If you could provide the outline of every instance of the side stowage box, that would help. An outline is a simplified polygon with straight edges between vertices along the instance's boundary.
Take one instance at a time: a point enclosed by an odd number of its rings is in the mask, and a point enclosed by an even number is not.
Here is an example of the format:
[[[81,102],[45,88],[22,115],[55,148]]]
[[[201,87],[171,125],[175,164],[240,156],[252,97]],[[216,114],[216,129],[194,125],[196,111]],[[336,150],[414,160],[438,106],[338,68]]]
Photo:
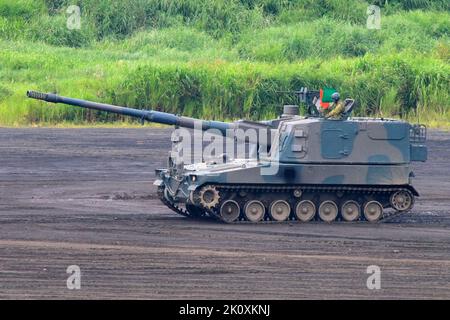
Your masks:
[[[423,162],[427,160],[427,148],[425,145],[421,145],[411,144],[410,147],[410,160],[413,161],[423,161]]]

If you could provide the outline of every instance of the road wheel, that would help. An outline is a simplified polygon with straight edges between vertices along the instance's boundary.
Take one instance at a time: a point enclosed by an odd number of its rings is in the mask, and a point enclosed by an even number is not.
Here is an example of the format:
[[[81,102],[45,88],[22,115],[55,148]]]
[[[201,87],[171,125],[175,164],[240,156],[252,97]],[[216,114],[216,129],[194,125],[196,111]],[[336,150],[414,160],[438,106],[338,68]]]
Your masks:
[[[360,213],[361,210],[359,205],[356,201],[350,200],[344,203],[341,208],[341,214],[342,218],[346,221],[355,221],[359,219]]]
[[[414,197],[410,191],[406,190],[401,190],[392,194],[390,198],[390,203],[393,209],[397,211],[402,212],[410,210],[413,206],[414,202]]]
[[[291,210],[289,203],[284,200],[277,200],[273,202],[272,203],[270,207],[269,213],[273,220],[278,221],[283,221],[287,220],[290,214]]]
[[[338,208],[335,202],[331,201],[332,200],[329,200],[322,202],[320,206],[319,207],[319,216],[323,221],[327,222],[331,222],[335,220],[338,214]]]
[[[379,202],[375,201],[368,201],[364,207],[364,215],[368,222],[375,222],[379,220],[382,217],[383,213],[383,208],[381,204]]]
[[[253,222],[258,222],[264,218],[265,212],[265,208],[263,203],[257,200],[251,200],[246,203],[244,207],[244,213],[247,220]]]
[[[312,201],[308,200],[305,200],[301,201],[297,204],[295,214],[296,212],[296,216],[300,221],[305,222],[312,220],[316,212],[316,207],[314,203]]]
[[[220,210],[220,216],[223,221],[229,223],[233,222],[237,220],[240,214],[240,207],[238,203],[236,201],[232,200],[227,200],[221,205]]]

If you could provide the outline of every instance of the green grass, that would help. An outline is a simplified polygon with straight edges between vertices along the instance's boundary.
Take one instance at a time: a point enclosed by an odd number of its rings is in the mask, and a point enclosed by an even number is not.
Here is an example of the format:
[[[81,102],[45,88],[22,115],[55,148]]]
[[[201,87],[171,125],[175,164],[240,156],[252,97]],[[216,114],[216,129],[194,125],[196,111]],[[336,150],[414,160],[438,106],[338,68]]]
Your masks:
[[[71,126],[98,124],[105,126],[135,124],[131,119],[67,106],[56,106],[25,98],[26,90],[52,91],[63,95],[141,108],[149,108],[208,119],[270,118],[278,115],[283,104],[295,103],[294,97],[278,92],[305,86],[316,88],[329,85],[338,88],[343,96],[358,100],[357,115],[400,117],[414,122],[419,120],[435,127],[450,128],[450,9],[448,1],[415,0],[401,1],[374,1],[382,6],[382,30],[368,30],[365,25],[368,2],[360,0],[345,1],[337,0],[230,0],[183,0],[177,1],[155,0],[116,1],[98,0],[67,1],[63,0],[20,1],[0,0],[0,125],[9,126],[38,125]],[[65,8],[74,3],[80,5],[82,11],[81,30],[67,30]]]

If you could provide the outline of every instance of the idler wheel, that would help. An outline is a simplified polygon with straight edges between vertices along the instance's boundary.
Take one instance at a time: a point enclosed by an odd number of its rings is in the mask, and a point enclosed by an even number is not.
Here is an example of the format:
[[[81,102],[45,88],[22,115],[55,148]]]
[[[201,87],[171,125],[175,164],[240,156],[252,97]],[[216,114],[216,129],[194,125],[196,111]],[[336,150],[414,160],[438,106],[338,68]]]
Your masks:
[[[257,200],[251,200],[246,203],[244,208],[244,212],[246,219],[252,222],[258,222],[264,218],[265,212],[265,208],[263,203]]]
[[[323,221],[327,222],[331,222],[335,220],[338,214],[338,208],[335,202],[330,200],[329,200],[322,202],[319,208],[319,216]]]
[[[276,200],[271,204],[270,208],[269,213],[273,220],[278,221],[283,221],[287,220],[290,214],[291,210],[289,203],[284,200]]]
[[[381,204],[379,202],[375,201],[368,201],[364,207],[364,215],[368,222],[375,222],[379,220],[382,217],[383,213],[383,208]]]
[[[304,200],[299,202],[296,206],[296,211],[295,209],[296,216],[300,221],[305,222],[312,220],[316,212],[316,207],[314,203],[312,201],[308,200]]]
[[[406,211],[410,210],[413,206],[414,202],[414,197],[410,191],[406,190],[401,190],[392,194],[390,198],[390,203],[393,209],[400,212]]]
[[[220,216],[223,221],[229,223],[233,222],[238,219],[238,218],[240,214],[240,207],[238,203],[236,201],[232,200],[227,200],[221,205],[220,210]]]
[[[344,203],[341,208],[341,214],[342,218],[346,221],[357,221],[360,216],[360,214],[361,210],[359,205],[356,201],[350,200]]]

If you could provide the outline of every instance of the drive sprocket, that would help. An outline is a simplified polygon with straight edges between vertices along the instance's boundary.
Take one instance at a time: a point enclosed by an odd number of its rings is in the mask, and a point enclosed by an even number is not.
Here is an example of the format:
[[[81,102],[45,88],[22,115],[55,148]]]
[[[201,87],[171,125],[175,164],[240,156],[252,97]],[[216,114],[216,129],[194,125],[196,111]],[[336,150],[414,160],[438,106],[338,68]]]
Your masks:
[[[219,192],[216,187],[209,185],[207,185],[202,188],[199,192],[199,196],[200,204],[206,209],[210,210],[217,206],[220,200],[220,196]]]

